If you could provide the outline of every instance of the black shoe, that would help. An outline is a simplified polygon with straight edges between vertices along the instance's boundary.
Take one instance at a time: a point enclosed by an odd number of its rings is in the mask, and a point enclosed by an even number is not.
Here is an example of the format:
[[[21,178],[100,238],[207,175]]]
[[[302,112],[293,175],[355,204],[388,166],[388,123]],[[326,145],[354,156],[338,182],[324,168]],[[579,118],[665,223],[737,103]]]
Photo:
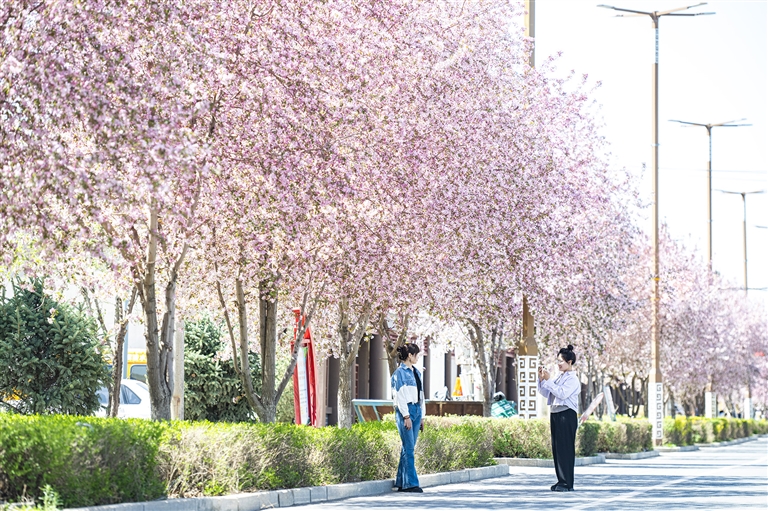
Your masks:
[[[564,486],[558,485],[556,485],[552,487],[552,491],[559,492],[566,492],[571,491],[573,490],[569,488]]]
[[[423,489],[422,488],[417,486],[418,487],[402,488],[397,491],[404,492],[423,493]]]
[[[560,486],[560,483],[556,483],[554,484],[550,487],[551,491],[555,491],[555,488],[558,486]]]

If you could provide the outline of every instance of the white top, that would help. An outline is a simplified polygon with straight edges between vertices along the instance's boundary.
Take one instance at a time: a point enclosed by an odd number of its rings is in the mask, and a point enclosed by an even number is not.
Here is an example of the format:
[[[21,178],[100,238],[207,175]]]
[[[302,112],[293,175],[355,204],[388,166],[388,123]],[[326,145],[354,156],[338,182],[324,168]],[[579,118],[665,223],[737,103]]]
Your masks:
[[[409,416],[408,403],[420,404],[422,414],[422,418],[426,416],[426,409],[423,388],[423,376],[419,368],[413,366],[413,370],[409,369],[403,362],[392,375],[391,380],[393,399],[397,408],[403,416]],[[416,382],[414,371],[419,371],[419,376],[422,383],[422,391],[419,393]]]
[[[548,398],[547,404],[551,406],[556,405],[566,406],[578,413],[578,399],[581,389],[581,385],[574,371],[567,371],[562,373],[554,380],[539,380],[538,385],[539,392],[544,396]]]

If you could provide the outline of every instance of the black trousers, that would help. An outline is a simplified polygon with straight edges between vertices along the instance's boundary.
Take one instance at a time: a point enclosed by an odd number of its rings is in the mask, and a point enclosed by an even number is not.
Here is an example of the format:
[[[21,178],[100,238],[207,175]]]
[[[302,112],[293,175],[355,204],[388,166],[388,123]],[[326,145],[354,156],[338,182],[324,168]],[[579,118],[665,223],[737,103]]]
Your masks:
[[[551,440],[555,469],[559,485],[572,489],[574,484],[575,448],[575,439],[577,427],[577,415],[574,410],[568,409],[561,412],[550,414]]]

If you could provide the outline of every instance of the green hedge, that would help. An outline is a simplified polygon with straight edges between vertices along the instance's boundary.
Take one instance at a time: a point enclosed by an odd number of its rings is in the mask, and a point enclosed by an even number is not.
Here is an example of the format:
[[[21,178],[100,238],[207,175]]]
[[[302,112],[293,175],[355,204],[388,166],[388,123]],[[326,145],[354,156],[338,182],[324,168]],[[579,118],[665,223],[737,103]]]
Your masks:
[[[45,416],[25,416],[0,413],[0,500],[17,501],[24,495],[37,499],[42,497],[42,488],[48,484],[59,494],[65,506],[71,506],[149,500],[162,496],[165,488],[156,474],[159,447],[165,426],[150,421],[88,418],[61,415]]]
[[[318,429],[285,424],[238,423],[174,423],[169,429],[167,440],[161,447],[160,473],[170,494],[185,497],[203,495],[218,495],[239,492],[331,484],[392,477],[394,467],[396,470],[395,443],[399,441],[394,427],[379,423],[358,424],[347,430],[331,427]]]
[[[0,414],[0,501],[19,501],[23,495],[40,500],[44,485],[50,485],[60,496],[64,506],[71,507],[157,499],[166,495],[183,497],[332,484],[394,477],[400,454],[400,441],[394,422],[357,423],[351,429],[303,427],[288,424],[181,422],[159,422],[64,416],[25,416]],[[431,418],[417,445],[416,461],[419,474],[493,465],[493,440],[489,430],[480,423]]]
[[[393,478],[400,455],[400,440],[393,420],[353,425],[351,429],[305,427],[286,424],[183,422],[164,422],[64,416],[23,416],[0,413],[0,501],[18,501],[25,495],[39,500],[46,484],[58,493],[64,506],[70,507],[149,500],[166,496],[199,496]],[[493,465],[495,457],[550,458],[551,450],[548,421],[470,417],[428,417],[426,430],[420,435],[416,455],[417,471],[422,474]],[[651,424],[645,420],[621,419],[616,422],[587,421],[577,431],[577,454],[585,457],[600,452],[634,452],[651,449]],[[768,421],[682,418],[666,421],[667,437],[683,443],[711,439],[723,440],[768,431]]]
[[[678,416],[674,418],[664,418],[664,443],[684,446],[699,443],[708,443],[726,441],[750,436],[754,434],[768,434],[768,421],[764,420],[742,419],[712,418]]]

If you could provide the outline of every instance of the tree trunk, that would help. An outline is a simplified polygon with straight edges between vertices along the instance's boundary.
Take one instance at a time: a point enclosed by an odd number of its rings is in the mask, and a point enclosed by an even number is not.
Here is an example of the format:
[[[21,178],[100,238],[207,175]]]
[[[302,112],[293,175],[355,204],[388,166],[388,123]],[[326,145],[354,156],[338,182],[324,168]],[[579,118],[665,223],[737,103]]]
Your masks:
[[[127,329],[127,323],[123,323],[122,318],[122,303],[118,296],[115,306],[115,321],[120,322],[120,326],[116,335],[111,380],[109,387],[109,393],[108,416],[113,418],[118,416],[119,398],[123,368],[123,353],[124,339]]]
[[[645,418],[649,419],[650,417],[648,407],[649,406],[648,401],[648,385],[649,377],[641,378],[641,389],[640,394],[641,392],[642,403],[644,407]]]
[[[498,370],[497,361],[499,360],[503,343],[503,323],[491,329],[490,343],[486,344],[486,338],[479,324],[470,318],[466,319],[470,341],[473,349],[475,362],[481,375],[481,383],[483,402],[483,417],[491,417],[492,400],[496,389],[496,378]]]
[[[595,395],[598,395],[600,392],[604,392],[604,380],[602,372],[596,371],[595,380]],[[607,401],[604,393],[603,399],[598,407],[598,418],[602,421],[603,417],[607,411]]]
[[[274,422],[276,418],[276,410],[270,412],[256,393],[253,384],[250,362],[248,356],[249,350],[247,309],[242,280],[236,279],[235,283],[236,291],[236,302],[238,313],[240,354],[239,358],[240,362],[240,369],[239,373],[246,397],[251,407],[262,422]],[[262,362],[262,379],[263,377],[264,364]]]
[[[619,413],[628,413],[627,401],[626,396],[626,387],[622,387],[621,381],[620,380],[616,388],[617,406],[619,410]]]
[[[705,412],[704,413],[705,408],[706,396],[705,391],[703,391],[696,395],[694,404],[695,408],[695,412],[694,415],[703,416]]]
[[[246,297],[243,281],[238,278],[235,282],[236,305],[238,314],[239,342],[236,342],[233,325],[221,288],[221,283],[216,281],[217,292],[224,316],[232,347],[236,371],[243,386],[247,401],[261,422],[272,423],[276,421],[277,405],[288,383],[292,377],[298,357],[301,342],[295,343],[291,361],[282,376],[280,383],[276,386],[277,319],[279,303],[276,288],[268,281],[260,282],[259,301],[260,326],[259,337],[262,369],[261,374],[262,391],[260,396],[255,391],[248,355],[249,351],[248,316]],[[323,285],[320,290],[312,301],[310,309],[303,317],[303,324],[296,329],[296,338],[302,340],[316,309],[318,297],[322,295]],[[309,293],[305,292],[301,306],[302,314],[307,308]]]
[[[369,322],[371,310],[371,305],[367,302],[362,306],[361,311],[355,319],[350,318],[351,306],[347,298],[340,300],[339,307],[339,326],[338,324],[340,363],[339,388],[337,396],[338,428],[350,428],[353,421],[353,408],[352,404],[354,379],[353,377],[354,365],[361,341]]]
[[[128,327],[128,317],[132,312],[137,295],[135,287],[128,305],[124,314],[122,300],[120,297],[116,297],[115,312],[115,321],[119,326],[115,340],[115,347],[113,359],[112,380],[110,387],[110,391],[108,413],[109,417],[117,417],[119,404],[119,395],[124,364],[123,355],[123,349]]]
[[[147,368],[147,383],[149,388],[151,408],[151,415],[153,420],[170,420],[170,393],[165,392],[168,383],[164,379],[164,373],[160,367],[160,358],[159,331],[157,313],[157,301],[155,285],[155,279],[157,248],[157,231],[158,225],[157,212],[153,209],[150,215],[150,241],[147,256],[147,267],[141,285],[146,324]]]
[[[587,392],[585,406],[589,406],[592,402],[594,398],[593,389],[593,377],[592,370],[591,359],[587,358]]]
[[[676,416],[676,410],[674,396],[673,392],[671,388],[668,388],[668,401],[671,402],[671,412],[670,416],[674,419]]]
[[[350,362],[349,357],[341,356],[339,362],[339,384],[337,396],[338,410],[337,409],[338,423],[338,427],[345,428],[350,428],[354,420],[354,412],[352,403],[353,397],[352,390],[354,383],[354,368],[355,356]]]
[[[276,418],[276,410],[277,404],[275,388],[277,337],[277,320],[278,298],[275,292],[271,292],[268,282],[261,282],[259,288],[259,313],[260,341],[262,368],[261,402],[266,411],[267,416],[265,422],[274,422]],[[241,354],[247,357],[247,353]]]
[[[388,323],[384,312],[382,312],[379,317],[378,325],[379,333],[384,346],[384,350],[386,354],[390,377],[399,365],[399,361],[397,349],[406,342],[409,322],[409,315],[405,313],[402,323],[402,327],[399,333],[394,330]]]
[[[172,376],[172,351],[175,322],[175,292],[179,269],[189,247],[185,244],[171,271],[165,291],[165,312],[162,323],[162,328],[159,328],[158,319],[156,285],[156,262],[158,250],[158,212],[153,208],[150,212],[149,239],[146,261],[146,267],[142,275],[137,267],[133,269],[146,320],[147,370],[147,382],[150,394],[151,414],[153,420],[171,420],[170,413],[173,381]]]

